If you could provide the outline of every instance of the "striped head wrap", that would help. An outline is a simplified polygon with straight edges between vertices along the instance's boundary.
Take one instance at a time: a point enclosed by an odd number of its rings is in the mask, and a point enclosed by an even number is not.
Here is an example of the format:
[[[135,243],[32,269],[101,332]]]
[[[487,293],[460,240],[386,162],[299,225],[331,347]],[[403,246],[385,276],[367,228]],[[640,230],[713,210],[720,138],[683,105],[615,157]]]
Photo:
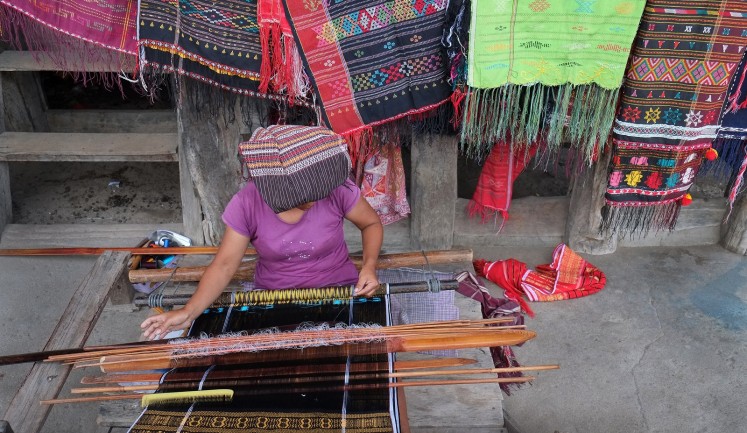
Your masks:
[[[291,209],[305,203],[319,200],[326,197],[336,188],[344,183],[351,171],[351,161],[347,151],[346,143],[343,137],[326,128],[289,125],[272,125],[265,128],[258,128],[248,141],[240,143],[239,151],[260,194],[265,202],[277,213]]]

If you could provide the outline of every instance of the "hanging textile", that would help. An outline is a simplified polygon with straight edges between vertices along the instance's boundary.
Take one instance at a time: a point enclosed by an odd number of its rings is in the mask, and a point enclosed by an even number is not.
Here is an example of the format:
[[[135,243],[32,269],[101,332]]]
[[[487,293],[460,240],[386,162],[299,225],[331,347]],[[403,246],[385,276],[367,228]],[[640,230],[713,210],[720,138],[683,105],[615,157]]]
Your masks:
[[[650,0],[646,8],[630,62],[613,133],[614,152],[606,196],[606,206],[603,218],[603,229],[629,234],[646,232],[651,229],[673,229],[684,197],[691,186],[700,167],[702,158],[716,136],[719,116],[730,80],[740,61],[747,39],[747,2],[735,0],[715,0],[688,2],[686,10],[680,1]]]
[[[522,296],[526,296],[531,301],[553,301],[579,298],[593,294],[603,289],[606,283],[606,277],[603,272],[577,254],[565,244],[558,244],[553,253],[553,259],[550,264],[540,265],[534,270],[528,270],[526,264],[515,259],[510,259],[492,262],[479,259],[474,262],[475,270],[479,275],[484,276],[504,289],[507,298],[518,303],[525,312],[534,318],[534,314]]]
[[[513,183],[536,153],[537,145],[533,146],[527,149],[515,149],[507,143],[499,143],[494,145],[482,169],[474,194],[468,205],[469,216],[480,215],[483,222],[491,217],[500,214],[504,222],[508,217],[508,212],[513,192]]]
[[[737,197],[744,189],[744,176],[747,169],[747,112],[742,110],[747,107],[747,52],[746,50],[732,81],[721,117],[717,136],[711,147],[717,152],[715,161],[704,161],[704,169],[711,173],[715,172],[716,176],[728,178],[727,200],[731,209]]]
[[[4,8],[10,8],[59,33],[66,35],[112,50],[135,55],[137,42],[136,37],[137,0],[0,0]],[[33,49],[50,42],[31,38],[25,38],[29,48]],[[23,21],[16,19],[9,23],[4,21],[3,32],[17,25],[23,26]],[[19,28],[20,33],[24,33],[24,28]],[[13,17],[12,13],[7,18]]]
[[[410,213],[410,207],[407,201],[404,166],[400,147],[392,142],[384,145],[364,163],[363,176],[361,184],[361,191],[363,196],[377,213],[384,225],[390,224],[407,217]]]
[[[219,2],[208,0],[141,0],[138,24],[140,59],[142,68],[178,73],[218,87],[248,96],[268,96],[259,92],[259,84],[262,52],[257,19],[257,0],[223,0]]]
[[[595,0],[536,0],[530,1],[472,0],[467,65],[467,83],[469,87],[465,99],[462,126],[462,139],[468,146],[468,154],[483,155],[482,146],[511,139],[510,143],[516,147],[535,144],[541,136],[546,138],[546,147],[556,152],[563,143],[569,143],[580,152],[586,162],[591,163],[609,135],[614,117],[618,90],[621,85],[630,47],[636,32],[645,1]]]
[[[443,27],[447,0],[429,0],[413,2],[355,0],[343,2],[295,1],[284,0],[286,11],[309,76],[314,85],[321,109],[322,120],[333,130],[348,137],[352,147],[371,132],[371,127],[410,115],[426,113],[448,100],[450,92],[440,40]],[[356,149],[351,149],[351,155],[355,159]]]
[[[189,404],[147,407],[130,429],[130,433],[194,431],[244,432],[287,431],[373,433],[398,432],[397,392],[387,387],[389,380],[385,372],[383,379],[354,379],[354,374],[347,378],[346,371],[362,371],[355,366],[360,363],[391,364],[391,356],[383,354],[345,358],[303,359],[303,351],[284,351],[283,361],[171,369],[162,377],[158,393],[198,389],[203,390],[229,387],[235,392],[232,402],[213,403],[205,402]],[[384,297],[372,297],[355,301],[325,302],[281,302],[259,305],[233,304],[208,308],[194,323],[188,334],[193,337],[237,331],[249,331],[276,327],[285,330],[325,323],[329,326],[360,324],[388,324],[388,306]],[[256,369],[280,369],[275,374],[263,374],[260,378],[246,378],[246,373]],[[302,376],[329,370],[320,380],[304,380]],[[372,386],[364,389],[341,390],[347,383],[358,386],[367,384]]]

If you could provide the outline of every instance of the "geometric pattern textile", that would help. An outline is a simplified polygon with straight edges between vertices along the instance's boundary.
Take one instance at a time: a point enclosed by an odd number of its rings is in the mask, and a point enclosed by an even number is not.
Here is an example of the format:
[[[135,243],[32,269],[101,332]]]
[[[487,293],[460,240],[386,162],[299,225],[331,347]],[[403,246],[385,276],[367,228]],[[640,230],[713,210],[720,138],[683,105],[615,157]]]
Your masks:
[[[407,200],[406,193],[405,174],[402,157],[401,150],[396,144],[390,142],[385,144],[371,157],[366,161],[361,186],[362,195],[374,209],[384,225],[390,224],[407,217],[410,213],[410,207]]]
[[[317,0],[295,1],[285,0],[286,11],[309,77],[314,85],[321,107],[322,120],[335,132],[349,136],[361,136],[373,126],[399,118],[432,110],[449,98],[451,88],[447,82],[445,63],[440,43],[444,22],[447,0],[387,1],[324,1]]]
[[[673,229],[681,206],[681,200],[693,183],[705,154],[716,136],[721,110],[727,95],[729,83],[739,64],[747,41],[747,2],[735,0],[705,0],[686,2],[667,0],[650,0],[645,9],[628,68],[613,132],[614,152],[607,190],[603,227],[623,234],[644,233],[651,229]]]
[[[263,96],[258,91],[261,60],[261,51],[256,0],[222,0],[218,2],[207,0],[140,0],[138,23],[138,41],[142,66],[185,75],[209,84],[244,95]]]
[[[137,0],[0,0],[2,4],[18,11],[49,28],[99,46],[133,55],[136,53],[137,42],[136,38]]]

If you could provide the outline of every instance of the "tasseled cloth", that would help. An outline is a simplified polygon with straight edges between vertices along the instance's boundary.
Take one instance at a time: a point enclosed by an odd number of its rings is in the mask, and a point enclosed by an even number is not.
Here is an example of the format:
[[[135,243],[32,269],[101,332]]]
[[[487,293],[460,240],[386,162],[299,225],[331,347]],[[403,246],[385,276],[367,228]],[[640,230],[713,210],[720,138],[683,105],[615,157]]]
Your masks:
[[[682,203],[689,201],[687,194],[701,166],[701,162],[716,135],[720,113],[727,95],[730,79],[737,69],[747,40],[747,2],[734,0],[709,0],[690,4],[663,0],[650,0],[645,10],[628,69],[613,136],[614,151],[606,195],[602,229],[617,232],[624,235],[644,234],[651,230],[674,229]]]
[[[483,283],[480,278],[468,272],[462,272],[455,277],[459,284],[457,291],[462,295],[468,297],[480,303],[483,318],[510,318],[514,320],[497,326],[515,326],[524,324],[524,318],[522,314],[520,305],[514,300],[493,297]],[[495,368],[516,367],[520,366],[510,345],[500,347],[491,347],[490,350]],[[510,396],[511,389],[520,387],[521,383],[501,383],[500,386],[503,392]],[[522,372],[511,372],[509,373],[499,373],[497,377],[523,377]]]
[[[358,147],[371,137],[372,127],[398,119],[433,111],[449,99],[451,91],[447,78],[444,55],[440,45],[447,1],[400,2],[355,0],[342,2],[308,2],[284,0],[286,12],[309,77],[314,85],[322,121],[336,132],[346,136],[351,146],[350,152],[355,165],[358,158]]]
[[[482,169],[474,194],[468,205],[468,210],[470,217],[480,215],[483,222],[500,214],[504,223],[508,218],[508,212],[513,192],[513,183],[536,153],[537,146],[533,146],[528,149],[515,149],[507,143],[499,143],[494,145]]]
[[[620,2],[616,0],[579,1],[575,0],[523,1],[472,1],[467,58],[468,90],[464,99],[462,139],[468,146],[468,154],[480,156],[485,152],[478,147],[510,139],[512,146],[534,144],[542,137],[546,138],[547,150],[555,154],[564,143],[570,143],[587,164],[591,164],[604,145],[611,130],[616,108],[616,103],[630,49],[645,2],[641,1]],[[452,56],[452,70],[459,70],[460,57],[456,54]],[[465,19],[465,15],[455,14],[456,19]],[[466,25],[448,26],[456,30]]]
[[[606,283],[606,277],[603,272],[577,254],[564,244],[558,244],[553,253],[553,261],[549,264],[537,266],[536,270],[528,270],[526,264],[515,259],[510,259],[492,262],[479,259],[474,262],[475,271],[504,289],[507,298],[518,303],[523,311],[534,318],[534,313],[523,298],[524,295],[529,301],[537,301],[544,302],[579,298],[593,294],[603,289]]]

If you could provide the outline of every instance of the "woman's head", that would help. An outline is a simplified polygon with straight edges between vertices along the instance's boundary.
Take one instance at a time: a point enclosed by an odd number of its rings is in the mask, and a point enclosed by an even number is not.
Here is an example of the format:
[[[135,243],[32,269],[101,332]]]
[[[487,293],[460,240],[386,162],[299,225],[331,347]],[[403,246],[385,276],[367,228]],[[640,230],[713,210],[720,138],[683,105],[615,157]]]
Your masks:
[[[296,207],[302,204],[319,200],[327,196],[348,178],[351,168],[351,163],[344,138],[326,128],[289,125],[272,125],[265,128],[258,128],[249,140],[239,145],[240,153],[264,201],[277,213]]]

